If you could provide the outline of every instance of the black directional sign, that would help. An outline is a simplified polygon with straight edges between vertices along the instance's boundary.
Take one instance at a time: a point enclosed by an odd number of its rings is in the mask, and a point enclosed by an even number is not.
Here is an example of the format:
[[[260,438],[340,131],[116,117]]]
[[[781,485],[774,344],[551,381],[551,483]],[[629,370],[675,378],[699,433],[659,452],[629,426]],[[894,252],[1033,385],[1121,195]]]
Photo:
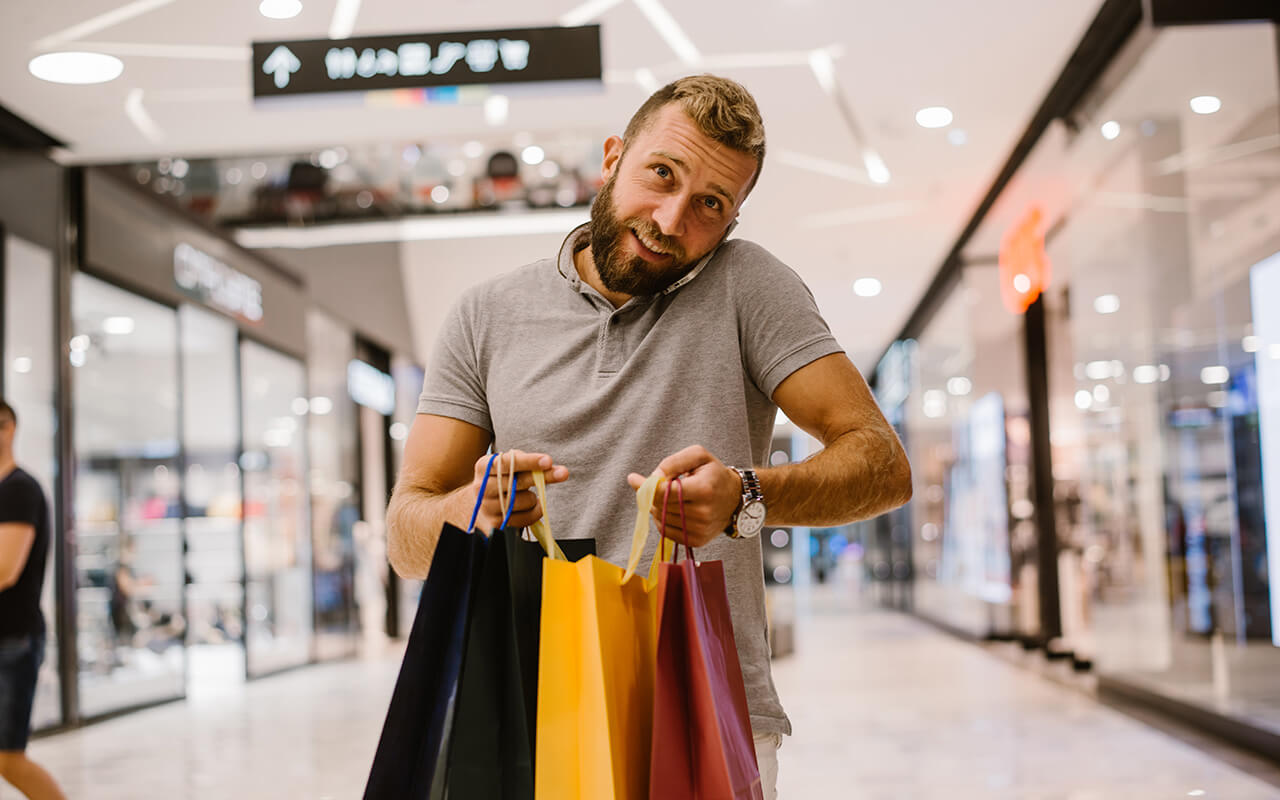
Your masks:
[[[603,76],[599,25],[378,36],[339,40],[326,39],[253,43],[253,85],[255,99],[304,94],[479,85],[566,81],[600,81]]]

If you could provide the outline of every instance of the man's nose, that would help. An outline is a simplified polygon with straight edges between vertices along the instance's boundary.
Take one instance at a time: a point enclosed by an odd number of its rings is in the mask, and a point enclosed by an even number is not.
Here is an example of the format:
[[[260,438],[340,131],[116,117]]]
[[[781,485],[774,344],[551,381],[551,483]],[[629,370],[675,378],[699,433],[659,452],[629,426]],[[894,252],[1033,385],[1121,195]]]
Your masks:
[[[662,233],[668,236],[680,236],[683,232],[684,219],[686,207],[686,198],[682,195],[673,195],[665,198],[654,211],[653,218]]]

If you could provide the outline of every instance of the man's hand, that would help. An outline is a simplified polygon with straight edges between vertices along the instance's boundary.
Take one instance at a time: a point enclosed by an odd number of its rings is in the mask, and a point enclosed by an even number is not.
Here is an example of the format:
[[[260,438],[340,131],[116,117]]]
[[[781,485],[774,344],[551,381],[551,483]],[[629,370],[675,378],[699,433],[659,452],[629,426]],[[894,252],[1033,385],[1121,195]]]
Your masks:
[[[501,525],[504,515],[499,496],[498,461],[501,461],[502,484],[501,491],[509,506],[514,508],[506,527],[517,529],[528,527],[542,517],[543,512],[534,489],[533,470],[543,470],[547,484],[562,482],[569,478],[568,469],[561,465],[555,465],[551,455],[510,450],[501,453],[491,469],[475,526],[486,532],[491,532]],[[473,507],[484,479],[490,456],[485,455],[475,462],[473,479],[468,492]],[[516,474],[515,494],[510,493],[513,469]]]
[[[694,547],[703,547],[723,533],[742,498],[742,485],[740,477],[703,447],[694,445],[669,456],[657,466],[666,478],[680,477],[683,490],[684,515],[688,528],[688,543]],[[684,532],[681,528],[681,513],[678,493],[673,486],[669,494],[665,528],[665,536],[680,544],[685,542]],[[662,496],[666,485],[659,485],[652,516],[661,523],[662,517]],[[644,476],[632,472],[628,477],[628,482],[633,489],[638,489],[645,480]]]

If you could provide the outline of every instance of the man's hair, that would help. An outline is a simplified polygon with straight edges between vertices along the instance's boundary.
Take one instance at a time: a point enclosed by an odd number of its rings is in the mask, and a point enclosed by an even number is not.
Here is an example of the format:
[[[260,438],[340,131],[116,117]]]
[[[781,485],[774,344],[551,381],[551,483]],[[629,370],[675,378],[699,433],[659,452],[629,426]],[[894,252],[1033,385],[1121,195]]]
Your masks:
[[[667,104],[677,103],[704,136],[720,144],[755,157],[758,166],[747,191],[753,188],[761,173],[766,147],[766,139],[762,117],[753,96],[741,85],[731,80],[707,74],[681,78],[663,87],[649,97],[635,113],[626,127],[623,138],[626,147],[649,126],[654,118]]]
[[[0,397],[0,422],[7,420],[11,422],[16,426],[17,419],[15,410],[6,402]]]

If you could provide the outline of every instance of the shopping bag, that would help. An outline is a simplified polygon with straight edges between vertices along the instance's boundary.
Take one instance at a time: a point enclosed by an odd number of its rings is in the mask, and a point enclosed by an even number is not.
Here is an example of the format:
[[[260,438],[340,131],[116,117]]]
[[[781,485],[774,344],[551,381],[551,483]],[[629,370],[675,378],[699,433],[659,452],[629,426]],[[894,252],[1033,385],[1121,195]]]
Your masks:
[[[542,569],[544,558],[574,560],[595,552],[594,539],[562,541],[549,549],[537,537],[550,535],[549,527],[538,526],[534,541],[524,541],[519,530],[506,529],[510,507],[502,528],[491,536],[487,557],[475,587],[446,772],[446,797],[462,800],[531,800],[534,796],[534,761],[540,614],[542,598]],[[535,472],[535,482],[546,520],[545,482]],[[500,458],[496,480],[503,482]]]
[[[745,687],[733,632],[722,561],[696,561],[686,535],[684,561],[660,564],[656,591],[658,620],[649,793],[650,800],[764,800],[747,705]],[[677,477],[665,487],[661,528],[665,532],[665,516],[671,483],[675,484],[684,531],[682,485]]]
[[[591,555],[575,562],[544,560],[535,763],[535,799],[540,800],[641,800],[648,795],[656,626],[656,571],[651,569],[648,579],[635,575],[649,530],[649,515],[660,474],[654,473],[637,492],[638,508],[629,561],[625,570]]]
[[[479,575],[488,549],[488,540],[446,523],[442,529],[425,582],[364,793],[365,800],[426,800],[443,796],[443,778],[473,587]],[[469,527],[473,529],[489,476],[486,472]],[[488,461],[491,469],[497,454]]]

